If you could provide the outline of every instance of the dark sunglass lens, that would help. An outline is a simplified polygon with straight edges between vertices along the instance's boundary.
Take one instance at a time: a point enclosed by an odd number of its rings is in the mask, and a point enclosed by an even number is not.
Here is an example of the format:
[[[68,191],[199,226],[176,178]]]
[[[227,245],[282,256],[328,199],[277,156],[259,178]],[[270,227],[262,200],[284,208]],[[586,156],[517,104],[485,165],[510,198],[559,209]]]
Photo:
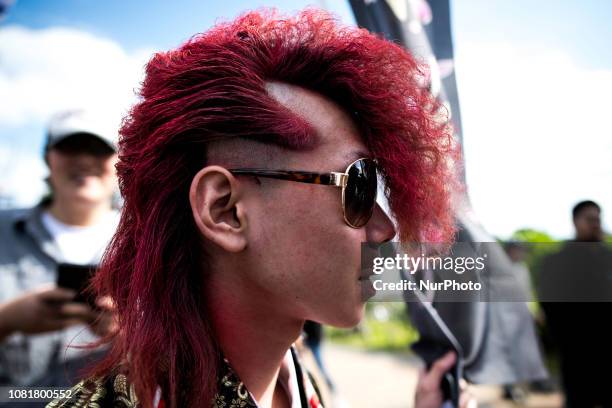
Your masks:
[[[349,168],[344,200],[345,208],[345,215],[348,222],[354,227],[361,227],[367,223],[371,217],[376,202],[377,186],[377,178],[376,165],[374,161],[369,159],[360,159]]]

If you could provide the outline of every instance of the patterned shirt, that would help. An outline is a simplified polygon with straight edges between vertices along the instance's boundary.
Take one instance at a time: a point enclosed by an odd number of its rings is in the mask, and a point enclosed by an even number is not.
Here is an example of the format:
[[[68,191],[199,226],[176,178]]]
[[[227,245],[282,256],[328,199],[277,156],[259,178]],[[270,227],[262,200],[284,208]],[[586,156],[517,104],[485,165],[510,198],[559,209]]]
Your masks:
[[[48,404],[46,408],[140,408],[137,396],[126,375],[120,374],[106,379],[90,379],[82,381],[72,388],[72,393],[70,398],[63,400],[57,400]],[[224,358],[221,368],[217,392],[210,403],[211,408],[259,408],[258,404],[226,360]],[[318,389],[313,379],[303,367],[299,360],[295,350],[292,346],[290,351],[294,366],[297,379],[300,405],[303,408],[323,408]],[[165,408],[163,396],[156,402],[155,408]]]

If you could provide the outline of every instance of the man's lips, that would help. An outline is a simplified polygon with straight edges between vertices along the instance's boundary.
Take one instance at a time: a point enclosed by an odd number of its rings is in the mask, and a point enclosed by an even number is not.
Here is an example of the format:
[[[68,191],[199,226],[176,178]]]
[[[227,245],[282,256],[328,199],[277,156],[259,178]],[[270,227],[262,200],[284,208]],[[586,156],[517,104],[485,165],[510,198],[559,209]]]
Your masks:
[[[362,245],[362,251],[367,251],[362,254],[362,260],[363,264],[361,266],[362,268],[359,276],[359,280],[369,280],[369,277],[373,275],[373,264],[374,260],[379,254],[377,249],[366,247]]]

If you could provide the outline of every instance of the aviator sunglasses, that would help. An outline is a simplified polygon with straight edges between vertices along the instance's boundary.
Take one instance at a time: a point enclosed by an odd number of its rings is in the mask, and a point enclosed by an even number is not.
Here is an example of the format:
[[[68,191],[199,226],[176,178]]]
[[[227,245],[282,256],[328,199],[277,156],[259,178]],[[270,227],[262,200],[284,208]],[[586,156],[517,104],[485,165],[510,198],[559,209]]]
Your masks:
[[[274,170],[253,168],[227,169],[235,175],[247,175],[306,183],[342,187],[342,203],[344,219],[351,228],[359,228],[367,224],[371,217],[376,203],[377,189],[377,164],[374,159],[360,158],[349,165],[344,173],[339,172],[319,173],[303,171]]]

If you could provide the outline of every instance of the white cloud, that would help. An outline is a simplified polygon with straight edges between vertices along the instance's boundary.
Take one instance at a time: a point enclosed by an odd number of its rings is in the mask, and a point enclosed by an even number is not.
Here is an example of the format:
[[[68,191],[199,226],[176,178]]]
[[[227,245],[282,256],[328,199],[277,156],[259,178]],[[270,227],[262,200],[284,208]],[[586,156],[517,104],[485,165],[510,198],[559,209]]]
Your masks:
[[[59,110],[79,107],[119,114],[124,112],[135,100],[134,91],[139,85],[143,72],[144,65],[151,52],[147,51],[129,54],[118,44],[110,40],[97,37],[87,32],[66,28],[51,28],[40,30],[32,30],[17,26],[8,26],[0,30],[0,126],[7,125],[13,126],[33,120],[45,120],[51,115]]]
[[[458,47],[457,66],[463,123],[468,187],[476,213],[489,231],[500,236],[507,236],[520,227],[531,227],[541,229],[559,237],[570,237],[572,230],[570,212],[572,205],[582,199],[590,198],[601,203],[604,211],[604,224],[612,228],[612,168],[610,160],[612,156],[612,132],[609,121],[610,99],[612,92],[612,71],[595,70],[582,67],[565,54],[557,50],[520,48],[509,44],[491,43],[471,43]]]
[[[0,205],[22,206],[27,205],[31,205],[38,201],[47,190],[43,179],[47,176],[48,172],[41,158],[33,154],[27,152],[15,150],[4,146],[0,146],[0,174],[2,174],[2,182],[0,182]],[[1,201],[10,198],[11,203],[6,203]]]

